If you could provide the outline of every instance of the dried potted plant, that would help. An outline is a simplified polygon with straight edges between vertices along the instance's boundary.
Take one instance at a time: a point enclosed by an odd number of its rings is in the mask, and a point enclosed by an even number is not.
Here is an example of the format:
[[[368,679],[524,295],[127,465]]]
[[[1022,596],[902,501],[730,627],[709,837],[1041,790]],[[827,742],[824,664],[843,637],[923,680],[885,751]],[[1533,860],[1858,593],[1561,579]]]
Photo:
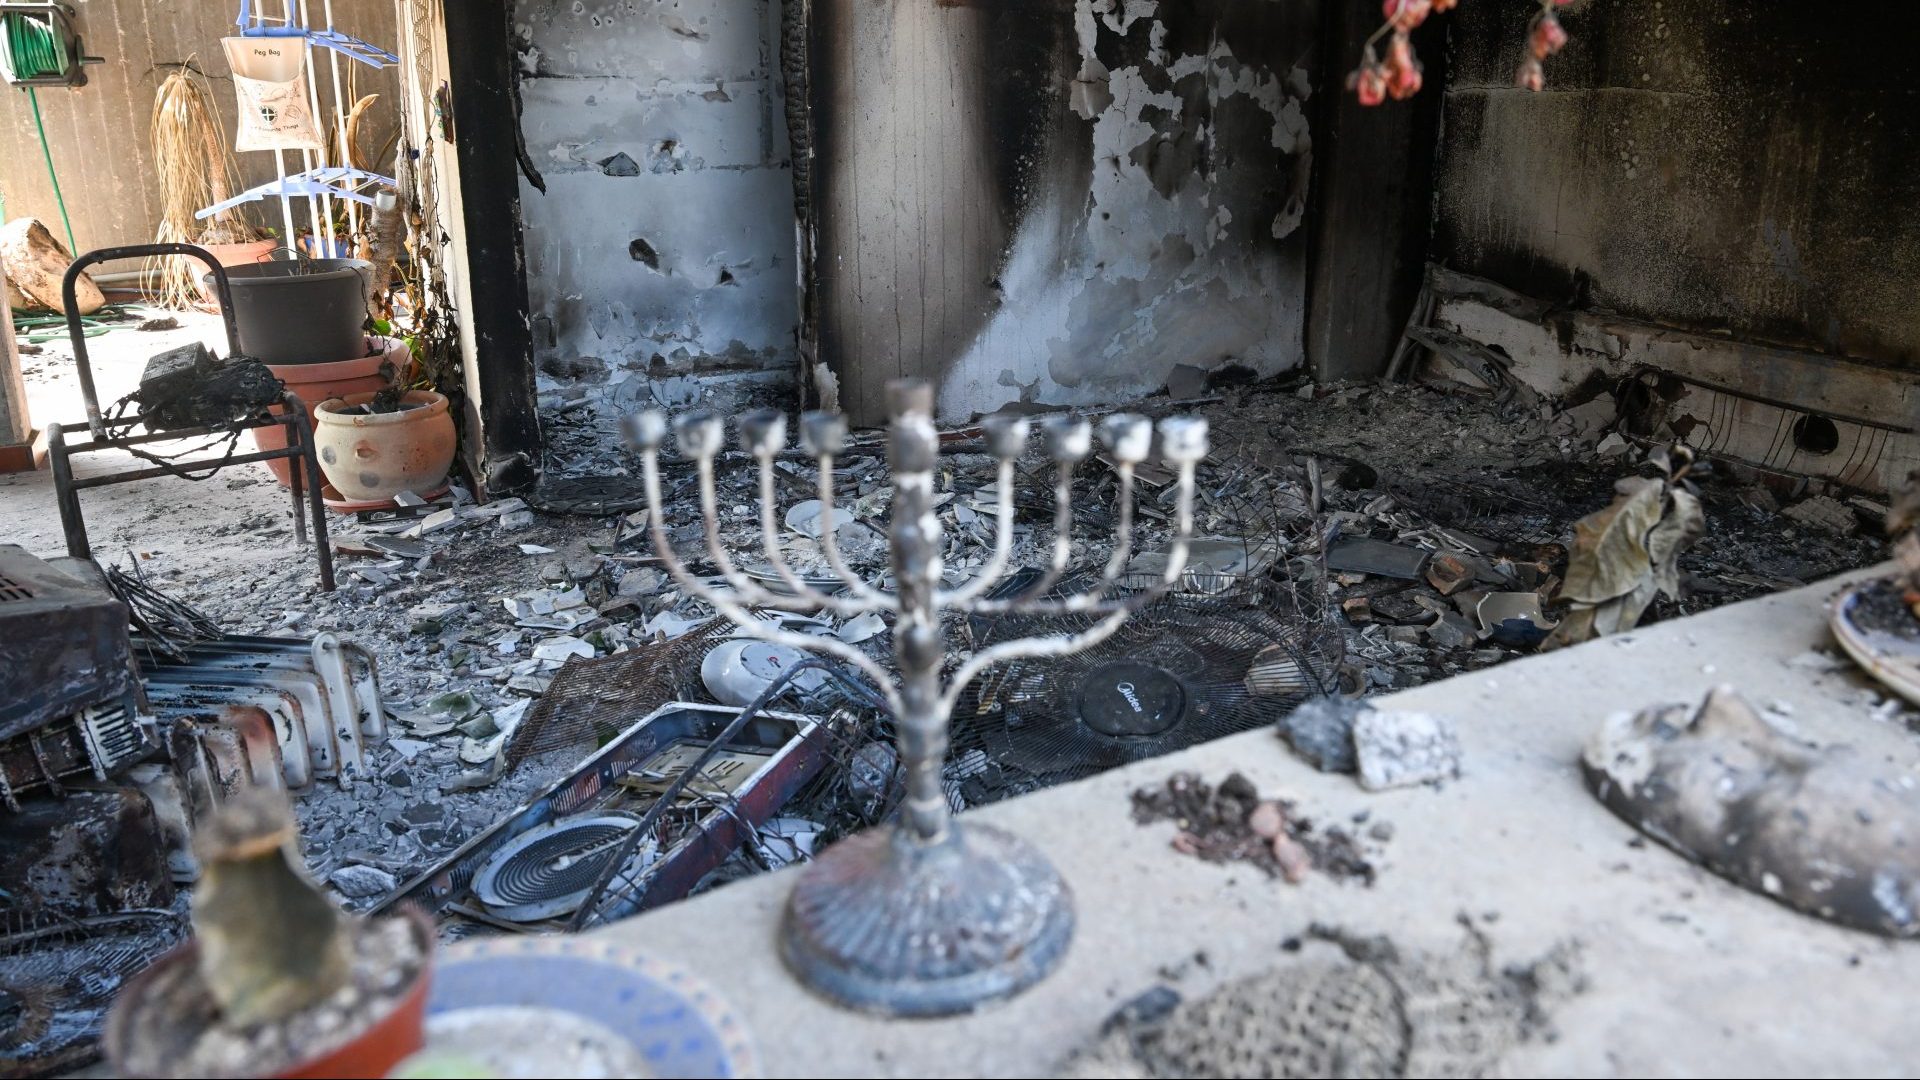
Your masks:
[[[155,234],[158,242],[189,242],[205,248],[224,266],[248,265],[266,258],[278,241],[247,219],[240,208],[228,209],[203,222],[194,215],[200,209],[227,199],[233,190],[232,177],[237,170],[207,88],[193,73],[190,60],[170,73],[156,91],[149,132],[162,204],[162,217]],[[168,257],[160,261],[160,305],[180,309],[211,304],[212,296],[194,278],[200,263],[184,257]]]
[[[421,1047],[434,935],[430,922],[414,911],[373,921],[346,915],[316,890],[298,868],[293,820],[282,795],[256,790],[230,801],[194,840],[203,873],[192,904],[195,938],[160,959],[125,988],[107,1019],[103,1047],[120,1075],[142,1077],[236,1077],[241,1076],[377,1078]]]

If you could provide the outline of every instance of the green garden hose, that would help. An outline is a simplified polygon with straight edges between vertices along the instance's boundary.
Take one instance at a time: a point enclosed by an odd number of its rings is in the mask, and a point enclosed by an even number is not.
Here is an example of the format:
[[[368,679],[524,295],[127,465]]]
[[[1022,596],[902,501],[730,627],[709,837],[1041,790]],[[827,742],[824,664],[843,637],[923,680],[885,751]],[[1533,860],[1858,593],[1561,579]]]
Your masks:
[[[16,335],[32,345],[68,339],[68,321],[64,315],[51,315],[21,312],[16,310],[13,317]],[[117,328],[115,324],[104,320],[101,316],[110,316],[117,320],[125,320],[134,314],[129,303],[107,304],[92,316],[82,317],[83,336],[90,338],[103,335]],[[128,325],[122,321],[117,325]]]
[[[17,80],[64,76],[72,61],[67,42],[52,23],[25,13],[13,12],[5,15],[4,45],[8,53],[7,68]]]
[[[23,13],[11,12],[0,16],[0,61],[16,80],[65,76],[73,62],[67,41],[52,23]],[[52,187],[64,226],[70,254],[78,251],[68,211],[53,162],[35,87],[27,86],[39,139]]]

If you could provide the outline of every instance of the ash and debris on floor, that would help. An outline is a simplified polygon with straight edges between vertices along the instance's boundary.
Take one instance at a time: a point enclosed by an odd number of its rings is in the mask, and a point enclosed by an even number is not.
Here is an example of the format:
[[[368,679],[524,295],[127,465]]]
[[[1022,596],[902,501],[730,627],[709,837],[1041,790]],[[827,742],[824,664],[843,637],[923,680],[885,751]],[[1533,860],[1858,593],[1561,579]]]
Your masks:
[[[715,613],[674,586],[655,560],[630,461],[601,423],[584,424],[603,474],[589,499],[504,499],[478,506],[459,488],[431,505],[332,519],[342,588],[330,595],[314,591],[312,558],[293,546],[285,494],[258,469],[233,469],[199,486],[200,509],[181,505],[181,484],[161,480],[87,503],[98,552],[139,564],[145,581],[195,603],[232,632],[305,636],[329,630],[376,652],[394,725],[366,780],[342,788],[319,784],[298,803],[309,860],[356,907],[429,867],[579,762],[577,751],[505,761],[512,730],[564,662],[646,648],[705,623]],[[1215,454],[1199,468],[1198,543],[1189,582],[1262,579],[1282,582],[1347,657],[1341,690],[1366,694],[1402,689],[1531,653],[1544,633],[1575,520],[1608,504],[1615,479],[1645,467],[1640,448],[1608,432],[1612,415],[1593,401],[1557,414],[1547,405],[1506,403],[1451,385],[1306,386],[1241,388],[1197,409],[1213,424]],[[1881,553],[1872,506],[1838,491],[1804,491],[1848,506],[1855,520],[1786,515],[1764,476],[1722,463],[1697,474],[1708,522],[1707,535],[1680,559],[1686,599],[1654,603],[1649,622],[1800,584],[1871,562]],[[950,582],[963,581],[986,562],[997,520],[995,464],[974,432],[947,438],[938,488]],[[867,434],[840,456],[840,545],[857,571],[885,581],[888,480],[882,439]],[[804,577],[827,580],[812,462],[792,452],[778,460],[786,557]],[[1096,458],[1078,471],[1070,570],[1086,581],[1110,556],[1116,475]],[[729,451],[720,465],[720,540],[748,573],[768,581],[748,457]],[[1043,566],[1051,543],[1050,470],[1037,452],[1021,462],[1015,509],[1015,566]],[[1142,469],[1135,574],[1164,566],[1173,486],[1153,469]],[[690,468],[666,462],[669,539],[702,570],[700,516]],[[52,500],[16,476],[0,480],[0,507],[29,524],[29,547],[58,550]],[[885,623],[871,616],[807,626],[885,656]],[[28,370],[30,385],[70,377],[53,342]],[[957,802],[992,801],[971,773],[953,776]],[[195,329],[138,335],[142,354]],[[963,655],[968,628],[955,622],[948,638]],[[894,762],[876,751],[869,770],[890,775]],[[102,382],[111,387],[117,370],[103,348]],[[686,688],[690,701],[711,697],[696,680]],[[569,504],[586,515],[547,512]]]
[[[1330,598],[1356,632],[1348,639],[1369,692],[1403,689],[1531,652],[1552,618],[1512,614],[1515,594],[1536,594],[1547,605],[1564,563],[1574,521],[1608,505],[1620,476],[1655,472],[1639,448],[1608,430],[1617,423],[1607,396],[1559,413],[1546,404],[1496,403],[1486,396],[1439,383],[1302,388],[1293,395],[1246,393],[1207,410],[1218,446],[1234,447],[1237,467],[1270,470],[1310,500],[1317,489],[1329,528]],[[1656,599],[1643,625],[1804,584],[1885,557],[1877,531],[1885,506],[1852,497],[1846,518],[1809,524],[1781,513],[1772,475],[1717,460],[1696,473],[1707,520],[1706,535],[1679,559],[1685,600]],[[1316,571],[1311,559],[1293,563],[1295,576]],[[1829,497],[1825,491],[1803,483],[1803,499]]]
[[[1466,1077],[1498,1074],[1504,1058],[1524,1043],[1553,1039],[1552,1010],[1585,990],[1578,943],[1562,943],[1529,964],[1495,968],[1490,943],[1478,927],[1463,918],[1468,939],[1450,953],[1405,949],[1386,937],[1363,937],[1317,923],[1282,946],[1295,958],[1189,999],[1171,985],[1158,985],[1131,1000],[1109,1018],[1096,1042],[1065,1064],[1059,1075],[1078,1078]]]

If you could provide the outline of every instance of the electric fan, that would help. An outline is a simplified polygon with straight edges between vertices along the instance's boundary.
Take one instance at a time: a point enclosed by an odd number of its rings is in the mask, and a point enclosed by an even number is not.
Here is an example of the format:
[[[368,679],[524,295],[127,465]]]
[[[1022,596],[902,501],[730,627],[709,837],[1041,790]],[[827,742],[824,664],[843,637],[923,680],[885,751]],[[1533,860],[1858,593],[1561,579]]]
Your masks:
[[[1341,657],[1342,636],[1322,621],[1303,614],[1288,593],[1275,588],[1251,588],[1220,595],[1170,594],[1141,609],[1108,640],[1069,656],[1015,660],[989,670],[967,688],[953,713],[952,759],[978,749],[998,769],[1006,794],[1077,778],[1274,722],[1299,702],[1332,689]],[[1094,623],[1093,617],[1007,617],[975,624],[977,648],[998,640],[1078,632]],[[968,802],[989,801],[976,786]]]

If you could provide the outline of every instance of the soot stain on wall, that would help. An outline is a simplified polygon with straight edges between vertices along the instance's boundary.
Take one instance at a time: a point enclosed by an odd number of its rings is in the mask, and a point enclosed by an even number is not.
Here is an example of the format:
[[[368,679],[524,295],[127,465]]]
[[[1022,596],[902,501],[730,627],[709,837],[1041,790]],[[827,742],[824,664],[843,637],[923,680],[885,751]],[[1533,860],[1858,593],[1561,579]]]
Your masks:
[[[872,6],[838,0],[815,5],[812,94],[819,180],[819,356],[836,370],[843,398],[859,420],[878,421],[884,378],[911,373],[939,379],[943,414],[958,417],[1018,401],[1049,404],[1109,403],[1156,391],[1178,363],[1215,370],[1233,364],[1267,375],[1301,362],[1306,240],[1301,233],[1312,151],[1305,110],[1316,22],[1315,4],[1216,0],[1177,5],[1150,0],[979,1],[877,18]],[[924,88],[901,85],[913,71],[923,71]]]
[[[524,229],[535,350],[545,411],[591,404],[621,409],[649,399],[683,403],[713,395],[687,389],[743,381],[772,385],[791,378],[798,318],[792,189],[777,52],[780,8],[777,0],[520,0],[516,8],[525,144],[548,184],[546,195],[523,187]]]
[[[1579,0],[1562,11],[1573,41],[1548,64],[1549,91],[1533,95],[1510,86],[1531,4],[1521,0],[1461,4],[1454,35],[1456,72],[1446,98],[1434,251],[1451,265],[1539,298],[1673,326],[1914,368],[1920,367],[1920,311],[1911,298],[1920,277],[1920,218],[1908,211],[1920,200],[1920,84],[1908,34],[1887,32],[1878,18],[1807,5],[1685,0],[1627,4]]]

